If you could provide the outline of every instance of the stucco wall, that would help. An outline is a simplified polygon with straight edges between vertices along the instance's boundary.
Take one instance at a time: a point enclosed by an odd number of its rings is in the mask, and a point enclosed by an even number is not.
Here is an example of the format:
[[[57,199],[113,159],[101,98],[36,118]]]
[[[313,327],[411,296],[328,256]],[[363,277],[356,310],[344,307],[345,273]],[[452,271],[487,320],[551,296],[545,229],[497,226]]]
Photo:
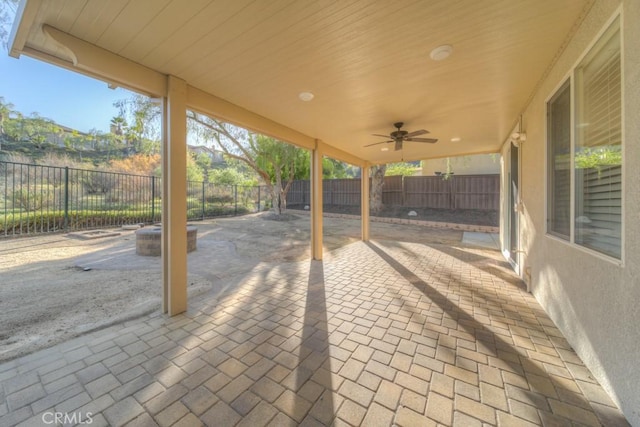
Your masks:
[[[481,154],[455,157],[450,158],[451,171],[458,175],[467,175],[500,174],[500,163],[499,156],[494,154]],[[422,176],[433,176],[437,170],[443,173],[447,172],[447,158],[431,159],[422,161]]]
[[[522,145],[521,195],[524,208],[521,218],[521,261],[524,268],[530,267],[532,292],[597,379],[620,407],[633,426],[640,426],[640,175],[640,64],[640,0],[598,0],[537,92],[523,115],[523,128],[527,134],[527,141]],[[622,22],[623,62],[624,161],[623,170],[623,263],[616,263],[545,234],[545,138],[546,102],[607,23],[622,2],[623,6]]]

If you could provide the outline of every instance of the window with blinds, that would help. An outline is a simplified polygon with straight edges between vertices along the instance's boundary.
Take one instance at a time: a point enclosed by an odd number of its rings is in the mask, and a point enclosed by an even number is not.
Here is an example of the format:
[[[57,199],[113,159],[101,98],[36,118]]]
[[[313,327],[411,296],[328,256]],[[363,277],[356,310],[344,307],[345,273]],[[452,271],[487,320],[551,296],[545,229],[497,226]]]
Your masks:
[[[547,231],[568,241],[570,237],[571,197],[571,101],[570,80],[566,81],[547,104],[547,137],[548,175],[547,208]]]
[[[575,173],[575,239],[576,243],[619,259],[621,255],[622,195],[622,137],[621,64],[619,24],[617,19],[586,56],[575,70],[575,95],[576,117],[574,165]]]
[[[618,17],[585,56],[574,70],[572,77],[553,96],[547,104],[547,233],[621,260],[622,244],[622,98],[620,25]],[[573,216],[571,212],[571,191],[574,195]],[[573,112],[575,127],[571,128],[571,116]],[[575,85],[572,101],[571,84]]]

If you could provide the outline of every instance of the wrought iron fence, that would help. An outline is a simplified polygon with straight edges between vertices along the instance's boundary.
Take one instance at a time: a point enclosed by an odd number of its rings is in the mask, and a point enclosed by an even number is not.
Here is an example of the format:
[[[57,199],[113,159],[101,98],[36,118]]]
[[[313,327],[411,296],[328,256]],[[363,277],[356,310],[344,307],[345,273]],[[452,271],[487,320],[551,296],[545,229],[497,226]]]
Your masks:
[[[157,222],[161,220],[161,179],[157,177],[30,164],[0,162],[0,237],[61,231],[72,231],[130,224]],[[225,215],[235,215],[259,211],[265,207],[265,188],[215,184],[189,181],[187,191],[188,220],[196,220]]]

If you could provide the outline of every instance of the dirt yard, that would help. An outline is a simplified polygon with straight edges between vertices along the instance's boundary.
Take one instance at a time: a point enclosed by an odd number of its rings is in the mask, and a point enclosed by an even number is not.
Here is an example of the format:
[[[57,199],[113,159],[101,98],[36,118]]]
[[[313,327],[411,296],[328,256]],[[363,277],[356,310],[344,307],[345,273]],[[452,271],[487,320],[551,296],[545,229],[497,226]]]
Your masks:
[[[160,258],[135,255],[135,236],[133,231],[114,230],[120,235],[84,240],[61,234],[5,240],[0,240],[0,362],[17,357],[95,329],[140,316],[160,308],[161,290]],[[249,271],[259,264],[299,261],[310,257],[310,216],[293,212],[286,221],[275,221],[266,213],[192,223],[198,227],[198,249],[188,255],[188,274],[189,296],[221,291],[237,282]],[[460,244],[463,232],[417,226],[371,223],[371,239],[453,244]],[[359,220],[324,218],[324,244],[327,258],[331,256],[329,251],[358,240],[360,236]]]

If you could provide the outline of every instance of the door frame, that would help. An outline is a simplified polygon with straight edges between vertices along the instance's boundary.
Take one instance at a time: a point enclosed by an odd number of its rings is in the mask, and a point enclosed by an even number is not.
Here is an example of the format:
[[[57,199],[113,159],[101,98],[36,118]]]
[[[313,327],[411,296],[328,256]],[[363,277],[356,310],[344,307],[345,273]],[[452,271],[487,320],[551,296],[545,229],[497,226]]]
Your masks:
[[[505,166],[504,170],[505,174],[504,217],[503,254],[517,274],[521,277],[520,248],[520,237],[521,175],[521,147],[516,143],[511,142],[508,149],[505,154]]]

